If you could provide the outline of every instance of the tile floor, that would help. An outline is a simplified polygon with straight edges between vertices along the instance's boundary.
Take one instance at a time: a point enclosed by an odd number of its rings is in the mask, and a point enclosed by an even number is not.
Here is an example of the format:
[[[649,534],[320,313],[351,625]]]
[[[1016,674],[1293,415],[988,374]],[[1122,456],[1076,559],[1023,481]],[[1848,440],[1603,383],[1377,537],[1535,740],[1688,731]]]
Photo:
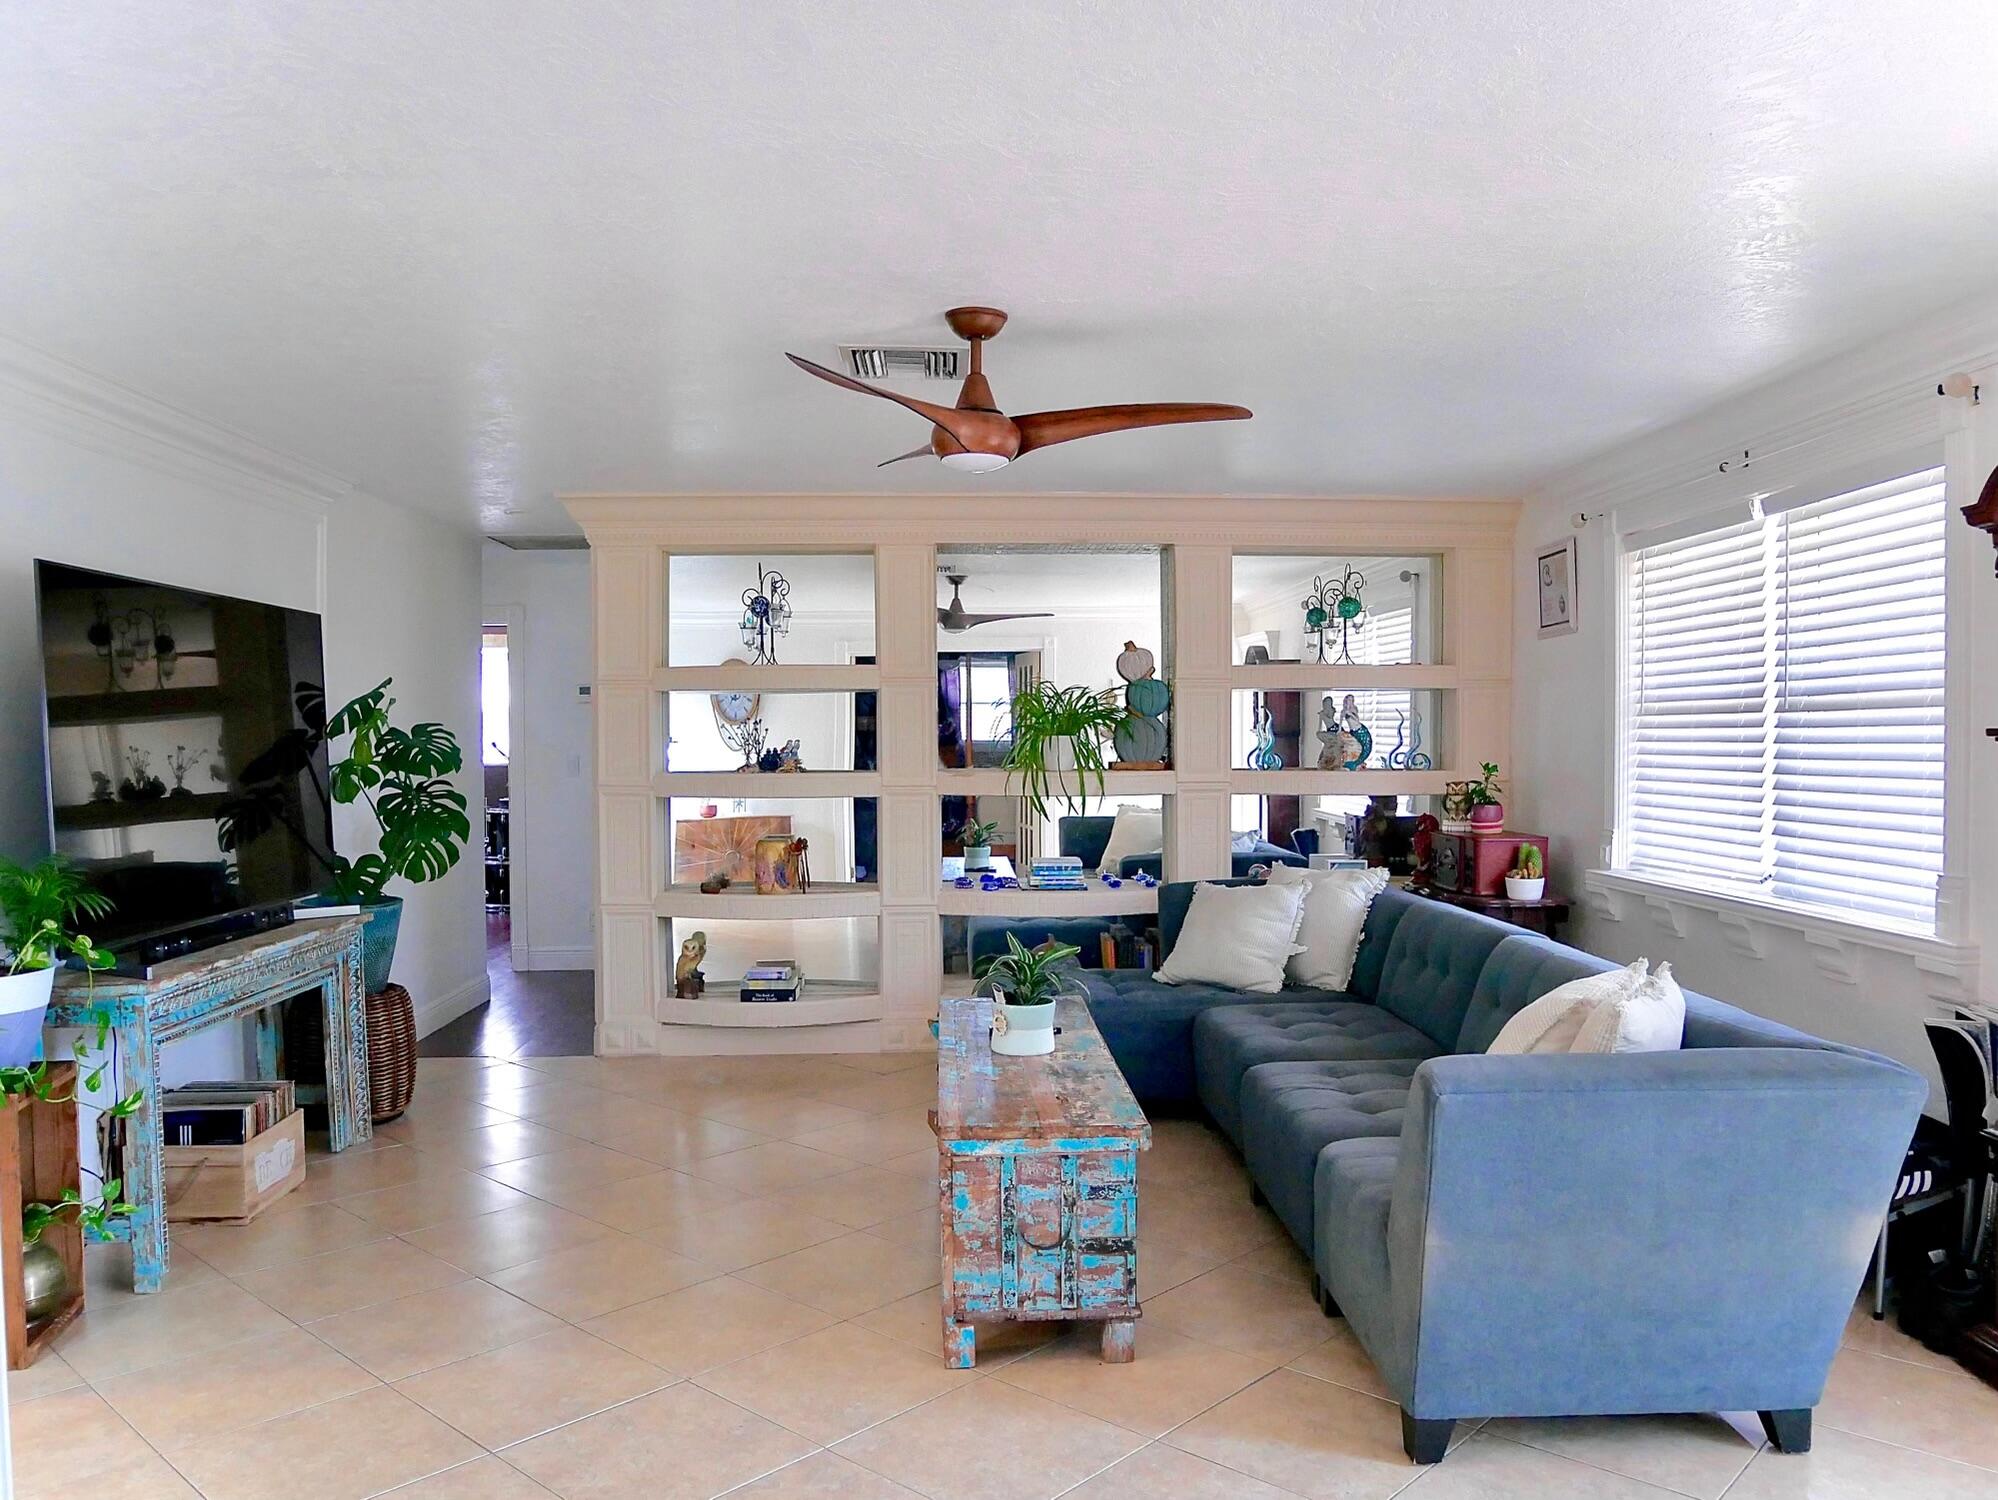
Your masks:
[[[990,1330],[975,1372],[945,1370],[938,1354],[933,1158],[924,1121],[934,1070],[929,1058],[667,1060],[426,1058],[414,1108],[364,1149],[311,1160],[306,1186],[253,1227],[191,1226],[178,1234],[168,1291],[141,1299],[120,1288],[122,1250],[92,1252],[91,1310],[50,1355],[9,1382],[20,1495],[53,1496],[444,1500],[671,1500],[727,1494],[760,1500],[1028,1500],[1065,1494],[1079,1500],[1521,1500],[1998,1498],[1998,1393],[1856,1312],[1806,1458],[1764,1452],[1752,1416],[1498,1422],[1465,1433],[1446,1462],[1422,1472],[1403,1459],[1395,1410],[1343,1323],[1322,1318],[1307,1293],[1308,1269],[1267,1215],[1250,1207],[1240,1167],[1214,1134],[1189,1121],[1162,1121],[1142,1166],[1141,1274],[1146,1305],[1135,1364],[1101,1366],[1089,1332]]]

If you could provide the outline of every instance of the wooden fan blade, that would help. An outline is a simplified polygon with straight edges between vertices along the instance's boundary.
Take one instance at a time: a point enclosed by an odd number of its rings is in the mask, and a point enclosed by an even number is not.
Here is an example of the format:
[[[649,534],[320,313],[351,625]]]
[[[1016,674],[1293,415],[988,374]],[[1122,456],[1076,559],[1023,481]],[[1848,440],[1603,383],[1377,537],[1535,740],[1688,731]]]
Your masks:
[[[1142,403],[1100,406],[1027,414],[1014,419],[1021,435],[1018,454],[1085,437],[1143,427],[1212,421],[1248,419],[1253,414],[1242,406],[1208,403]]]
[[[958,617],[962,622],[960,629],[989,623],[1036,618],[1053,618],[1052,612],[1028,612],[1026,613],[988,613],[984,614],[966,613]]]
[[[895,456],[878,464],[877,467],[885,467],[909,459],[935,456],[930,445],[926,444],[918,448]]]
[[[931,421],[934,425],[942,428],[960,443],[971,446],[977,441],[972,429],[959,430],[964,415],[953,408],[935,404],[862,382],[788,352],[786,357],[798,367],[819,378],[843,388],[889,400]]]

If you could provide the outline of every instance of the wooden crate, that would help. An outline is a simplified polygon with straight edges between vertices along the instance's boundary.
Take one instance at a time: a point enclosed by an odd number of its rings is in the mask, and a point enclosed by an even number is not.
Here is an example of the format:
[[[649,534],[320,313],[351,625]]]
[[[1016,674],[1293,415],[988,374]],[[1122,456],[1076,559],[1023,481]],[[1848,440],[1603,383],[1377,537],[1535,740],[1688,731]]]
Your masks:
[[[170,1222],[207,1221],[248,1222],[305,1180],[304,1111],[295,1111],[244,1145],[166,1146],[163,1153],[167,1218]]]
[[[43,1230],[42,1239],[56,1248],[68,1270],[72,1296],[55,1315],[31,1327],[26,1322],[22,1281],[22,1206],[26,1201],[57,1201],[66,1188],[80,1187],[77,1110],[73,1099],[51,1104],[29,1096],[12,1096],[0,1114],[0,1278],[4,1278],[4,1306],[9,1368],[20,1369],[31,1365],[45,1347],[82,1312],[84,1303],[83,1234],[72,1213]],[[73,1095],[76,1072],[74,1063],[51,1063],[48,1073],[53,1093]]]

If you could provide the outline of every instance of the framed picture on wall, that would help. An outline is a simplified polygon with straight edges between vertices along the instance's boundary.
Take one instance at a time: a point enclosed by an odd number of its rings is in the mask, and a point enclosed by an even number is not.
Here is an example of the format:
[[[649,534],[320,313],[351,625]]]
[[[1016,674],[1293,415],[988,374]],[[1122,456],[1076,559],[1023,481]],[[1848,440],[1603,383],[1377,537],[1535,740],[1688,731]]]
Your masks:
[[[1577,595],[1578,574],[1576,537],[1570,536],[1538,550],[1535,565],[1539,636],[1546,637],[1572,633],[1578,628]]]

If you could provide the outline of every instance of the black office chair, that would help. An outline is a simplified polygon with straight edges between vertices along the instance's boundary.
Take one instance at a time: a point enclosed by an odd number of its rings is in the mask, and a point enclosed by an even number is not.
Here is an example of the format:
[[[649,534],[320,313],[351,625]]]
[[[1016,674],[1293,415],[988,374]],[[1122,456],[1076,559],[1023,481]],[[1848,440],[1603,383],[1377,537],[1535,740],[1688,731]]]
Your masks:
[[[1943,1080],[1946,1121],[1940,1128],[1919,1128],[1880,1231],[1875,1255],[1873,1317],[1884,1319],[1889,1231],[1893,1223],[1959,1196],[1963,1201],[1963,1217],[1958,1248],[1965,1264],[1977,1265],[1983,1249],[1985,1194],[1994,1164],[1985,1118],[1992,1091],[1990,1062],[1979,1039],[1957,1021],[1932,1019],[1924,1023]]]

